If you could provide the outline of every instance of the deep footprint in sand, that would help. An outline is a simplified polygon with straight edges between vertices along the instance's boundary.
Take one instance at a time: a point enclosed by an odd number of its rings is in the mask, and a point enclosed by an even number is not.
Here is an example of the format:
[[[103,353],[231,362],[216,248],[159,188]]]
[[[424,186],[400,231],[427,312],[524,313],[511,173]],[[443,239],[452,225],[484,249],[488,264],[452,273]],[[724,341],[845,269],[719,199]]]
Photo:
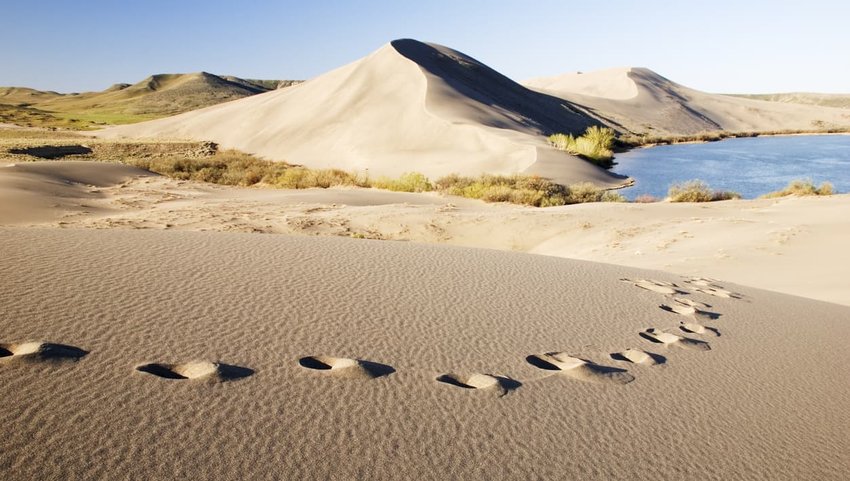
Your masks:
[[[649,279],[632,279],[624,278],[620,280],[629,283],[637,287],[652,291],[658,293],[668,295],[687,293],[688,292],[682,290],[675,284],[668,282]]]
[[[686,283],[695,287],[694,291],[714,296],[715,297],[725,298],[742,299],[742,295],[728,290],[717,284],[715,280],[706,278],[691,278],[684,281]]]
[[[635,381],[635,377],[623,369],[596,364],[590,361],[568,355],[562,352],[550,352],[550,353],[530,355],[525,359],[531,364],[541,369],[551,371],[557,371],[579,380],[600,383],[625,384]]]
[[[447,373],[436,378],[437,382],[445,383],[450,385],[467,389],[478,390],[500,390],[504,394],[517,389],[523,384],[518,381],[504,376],[475,373],[467,374]]]
[[[156,376],[162,378],[176,380],[201,379],[216,382],[236,380],[253,375],[255,371],[249,368],[208,361],[192,361],[178,364],[148,363],[140,365],[135,368],[138,371]]]
[[[721,298],[742,299],[743,297],[742,295],[722,288],[716,287],[699,287],[694,290],[698,292]]]
[[[652,366],[666,363],[667,358],[661,355],[634,348],[610,354],[611,358],[618,361],[629,362],[635,364]]]
[[[677,304],[684,306],[694,307],[695,308],[704,310],[713,307],[709,304],[708,304],[690,299],[681,297],[671,297],[672,301]]]
[[[707,351],[711,349],[707,342],[680,336],[653,328],[649,328],[639,333],[641,337],[655,343],[667,346],[676,346],[689,349]]]
[[[356,359],[325,356],[309,356],[299,359],[299,364],[303,367],[307,369],[329,374],[340,377],[370,379],[386,376],[395,372],[395,369],[391,366],[370,361]]]
[[[693,334],[697,334],[701,335],[706,334],[712,334],[717,337],[720,337],[720,332],[717,328],[705,326],[701,324],[690,322],[681,322],[679,327],[682,331]]]
[[[676,302],[674,302],[669,305],[663,304],[658,306],[663,310],[684,316],[691,317],[695,319],[706,319],[711,320],[719,318],[721,314],[703,310],[693,306],[686,305]]]
[[[0,344],[0,361],[24,360],[27,361],[78,361],[89,353],[89,352],[74,346],[38,341],[27,341],[18,343]]]

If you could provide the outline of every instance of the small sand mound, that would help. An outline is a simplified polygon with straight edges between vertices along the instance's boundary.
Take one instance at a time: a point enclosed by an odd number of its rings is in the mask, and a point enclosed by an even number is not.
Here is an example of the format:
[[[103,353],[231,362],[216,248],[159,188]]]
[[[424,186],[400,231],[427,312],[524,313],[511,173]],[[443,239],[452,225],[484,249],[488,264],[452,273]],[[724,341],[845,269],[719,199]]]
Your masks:
[[[672,301],[683,306],[687,306],[699,309],[706,309],[711,307],[711,305],[690,299],[686,298],[677,297],[673,297]]]
[[[725,289],[717,287],[700,287],[695,289],[695,291],[706,294],[716,297],[725,298],[741,299],[743,297],[741,295]]]
[[[436,380],[440,382],[467,389],[481,389],[483,390],[495,388],[499,388],[506,393],[516,389],[523,385],[519,381],[503,376],[476,373],[468,374],[462,374],[450,373],[439,376]]]
[[[693,306],[685,305],[678,303],[672,303],[668,305],[663,304],[658,306],[663,310],[684,316],[700,319],[717,319],[721,314],[705,311],[697,308]]]
[[[633,364],[650,365],[657,365],[664,364],[667,358],[661,355],[652,353],[637,349],[631,349],[631,348],[624,351],[611,354],[611,358],[615,360],[633,363]]]
[[[60,361],[67,360],[76,361],[87,355],[88,351],[73,346],[39,341],[27,341],[25,342],[6,344],[0,344],[0,359],[9,360],[16,359]]]
[[[650,291],[667,295],[686,293],[686,292],[679,289],[677,285],[667,282],[648,279],[631,279],[625,278],[621,281],[629,283],[637,287],[645,289]]]
[[[669,346],[677,346],[697,350],[702,350],[706,351],[711,349],[709,344],[707,342],[680,336],[662,331],[656,328],[649,328],[640,333],[640,336],[652,342]]]
[[[544,354],[530,355],[525,359],[531,364],[543,370],[559,371],[578,380],[603,383],[626,384],[632,382],[635,378],[624,369],[600,365],[580,358],[574,357],[562,352],[552,352]]]
[[[393,373],[396,370],[390,366],[374,362],[347,358],[342,358],[327,356],[308,356],[299,359],[299,364],[306,369],[328,372],[337,376],[349,378],[375,378],[385,376]]]
[[[682,322],[680,325],[680,329],[685,332],[695,334],[702,334],[711,333],[719,337],[720,333],[717,328],[705,326],[701,324],[689,322]]]
[[[137,366],[136,370],[163,378],[180,380],[191,379],[206,379],[214,381],[228,381],[243,378],[252,375],[255,371],[248,368],[207,361],[192,361],[187,363],[175,364],[170,364],[150,363]]]

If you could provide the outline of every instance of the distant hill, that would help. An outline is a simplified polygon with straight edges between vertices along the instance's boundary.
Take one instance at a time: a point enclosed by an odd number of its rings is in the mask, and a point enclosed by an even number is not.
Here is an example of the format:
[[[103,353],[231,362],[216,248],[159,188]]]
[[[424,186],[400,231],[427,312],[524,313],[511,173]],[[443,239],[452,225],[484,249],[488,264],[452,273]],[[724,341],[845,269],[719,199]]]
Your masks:
[[[787,93],[761,94],[730,94],[731,96],[766,101],[788,103],[850,109],[850,94],[827,94],[800,92],[791,92]]]
[[[590,114],[620,131],[638,134],[687,135],[705,132],[728,131],[732,132],[753,131],[804,130],[834,128],[846,128],[850,126],[850,112],[817,104],[805,105],[765,101],[752,96],[743,97],[707,93],[686,87],[670,80],[649,69],[625,67],[582,73],[569,73],[553,77],[532,79],[524,82],[527,87],[562,98],[582,107]]]
[[[265,80],[243,79],[232,76],[220,76],[204,72],[184,74],[160,74],[151,76],[135,84],[116,84],[101,92],[62,94],[18,87],[0,87],[0,122],[30,126],[63,127],[86,129],[96,126],[133,123],[177,114],[290,86],[299,82],[291,80]]]

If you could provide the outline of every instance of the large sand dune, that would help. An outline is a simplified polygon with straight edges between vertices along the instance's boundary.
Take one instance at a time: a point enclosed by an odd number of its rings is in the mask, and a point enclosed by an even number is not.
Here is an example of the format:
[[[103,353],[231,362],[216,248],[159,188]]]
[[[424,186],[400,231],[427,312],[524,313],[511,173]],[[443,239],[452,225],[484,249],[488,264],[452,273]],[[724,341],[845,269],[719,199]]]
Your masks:
[[[531,91],[466,55],[445,47],[411,40],[395,40],[367,57],[299,85],[164,119],[100,131],[97,136],[165,137],[209,140],[274,160],[283,160],[312,167],[335,168],[393,176],[414,170],[435,178],[447,174],[514,173],[519,172],[543,175],[565,184],[590,180],[602,185],[615,185],[623,180],[589,163],[552,148],[545,137],[553,132],[581,132],[596,122],[559,98]]]
[[[850,464],[849,353],[850,309],[729,284],[594,263],[473,249],[347,239],[212,233],[30,229],[0,229],[0,269],[5,287],[0,293],[0,384],[4,389],[0,418],[0,462],[6,479],[623,479],[845,479]],[[705,316],[662,308],[695,304]]]
[[[587,73],[571,73],[558,76],[525,80],[524,85],[559,97],[582,106],[617,129],[634,133],[679,135],[722,130],[736,132],[747,131],[812,130],[826,128],[850,128],[850,113],[845,109],[764,101],[702,92],[680,85],[646,68],[615,68]]]

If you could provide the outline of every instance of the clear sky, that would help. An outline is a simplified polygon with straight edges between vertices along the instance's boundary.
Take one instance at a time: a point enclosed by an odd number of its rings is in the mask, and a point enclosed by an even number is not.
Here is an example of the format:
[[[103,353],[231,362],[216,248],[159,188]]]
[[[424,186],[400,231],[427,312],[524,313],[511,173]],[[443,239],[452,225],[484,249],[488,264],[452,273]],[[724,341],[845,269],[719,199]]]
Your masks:
[[[403,1],[117,0],[0,0],[0,86],[23,86],[63,92],[101,90],[117,82],[135,83],[151,74],[204,71],[250,78],[307,79],[367,55],[392,39],[406,37],[443,44],[474,57],[515,80],[618,66],[646,66],[683,85],[711,92],[752,93],[786,91],[850,92],[850,0],[767,1],[727,0],[708,2],[651,0],[560,1],[440,0]]]

